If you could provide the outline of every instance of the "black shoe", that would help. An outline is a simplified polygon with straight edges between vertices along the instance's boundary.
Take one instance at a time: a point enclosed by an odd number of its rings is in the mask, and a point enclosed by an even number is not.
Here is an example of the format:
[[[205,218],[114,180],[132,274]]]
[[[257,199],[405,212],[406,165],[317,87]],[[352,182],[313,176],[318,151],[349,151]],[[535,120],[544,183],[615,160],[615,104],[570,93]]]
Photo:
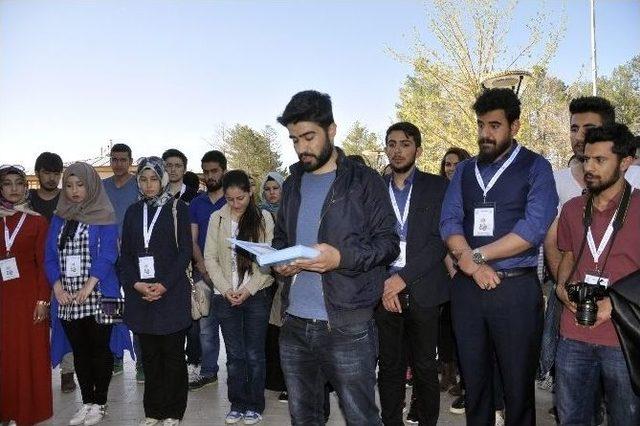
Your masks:
[[[288,403],[288,393],[285,391],[282,391],[278,397],[278,401],[284,403]]]
[[[192,390],[191,391],[200,389],[209,385],[217,383],[217,375],[215,375],[211,377],[199,377],[195,380],[189,383],[189,390]]]
[[[464,414],[465,412],[465,404],[464,395],[455,399],[451,405],[449,411],[453,414]]]
[[[406,419],[407,423],[412,424],[418,424],[419,422],[416,405],[412,404],[407,415]]]

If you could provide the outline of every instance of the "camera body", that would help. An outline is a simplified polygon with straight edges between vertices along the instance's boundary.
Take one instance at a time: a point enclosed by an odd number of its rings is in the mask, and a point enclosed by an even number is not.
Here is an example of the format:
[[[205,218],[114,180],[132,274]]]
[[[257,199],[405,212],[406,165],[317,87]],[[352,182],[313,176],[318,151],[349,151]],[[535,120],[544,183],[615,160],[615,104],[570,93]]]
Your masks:
[[[578,324],[585,326],[590,326],[594,325],[597,319],[598,306],[597,302],[605,297],[607,293],[607,288],[601,285],[594,285],[581,282],[575,283],[567,283],[565,286],[570,301],[576,303],[577,307],[575,316]]]

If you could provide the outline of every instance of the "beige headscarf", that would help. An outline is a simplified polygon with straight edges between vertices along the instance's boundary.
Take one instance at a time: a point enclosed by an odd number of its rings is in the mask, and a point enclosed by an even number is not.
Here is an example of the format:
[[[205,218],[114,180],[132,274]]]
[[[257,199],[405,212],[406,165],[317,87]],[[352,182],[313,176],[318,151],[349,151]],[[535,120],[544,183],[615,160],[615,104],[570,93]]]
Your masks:
[[[12,216],[20,211],[32,215],[40,215],[31,209],[29,202],[28,195],[27,178],[25,173],[20,166],[7,166],[0,169],[0,183],[4,177],[10,174],[14,174],[20,176],[25,182],[25,193],[22,199],[16,203],[12,203],[7,200],[0,194],[0,218]]]
[[[71,220],[93,225],[103,225],[116,223],[115,211],[103,187],[102,182],[98,174],[92,166],[83,162],[77,162],[70,165],[65,169],[62,180],[63,193],[59,199],[55,213],[57,215],[64,219]],[[80,203],[74,203],[68,200],[64,192],[67,181],[70,176],[76,176],[84,183],[87,193],[86,199]]]

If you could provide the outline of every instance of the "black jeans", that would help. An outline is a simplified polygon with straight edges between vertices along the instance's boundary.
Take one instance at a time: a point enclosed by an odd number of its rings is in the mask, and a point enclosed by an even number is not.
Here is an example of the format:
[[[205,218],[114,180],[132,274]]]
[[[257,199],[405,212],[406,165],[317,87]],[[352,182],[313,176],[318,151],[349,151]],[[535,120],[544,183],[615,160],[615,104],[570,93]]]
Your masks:
[[[185,354],[187,358],[187,363],[193,365],[200,365],[202,355],[200,339],[200,329],[199,320],[193,320],[191,326],[187,329],[186,338],[186,345]]]
[[[543,304],[541,288],[535,273],[505,279],[493,290],[481,290],[472,279],[458,272],[453,279],[451,302],[452,316],[461,369],[466,389],[465,397],[466,419],[469,426],[493,424],[495,420],[496,398],[494,387],[495,378],[494,369],[499,368],[502,378],[505,403],[505,425],[522,426],[535,425],[535,390],[534,385],[536,369],[539,357],[543,320]]]
[[[188,389],[188,377],[184,351],[186,329],[172,334],[162,335],[138,334],[143,354],[143,366],[145,377],[145,382],[143,403],[146,417],[154,418],[159,420],[169,418],[182,419],[186,410]]]
[[[375,315],[379,338],[379,364],[378,381],[383,423],[387,426],[403,425],[402,412],[405,399],[406,359],[410,360],[412,371],[420,425],[436,425],[439,415],[440,395],[436,359],[436,348],[439,324],[439,306],[422,308],[417,306],[411,298],[409,308],[401,313],[388,312],[381,304],[377,309]],[[409,356],[405,357],[401,349],[406,338]]]
[[[61,320],[62,326],[71,345],[74,357],[74,365],[81,391],[83,404],[93,404],[104,405],[107,401],[107,395],[112,373],[114,361],[113,355],[109,347],[112,325],[97,324],[93,315],[79,319],[69,321]]]

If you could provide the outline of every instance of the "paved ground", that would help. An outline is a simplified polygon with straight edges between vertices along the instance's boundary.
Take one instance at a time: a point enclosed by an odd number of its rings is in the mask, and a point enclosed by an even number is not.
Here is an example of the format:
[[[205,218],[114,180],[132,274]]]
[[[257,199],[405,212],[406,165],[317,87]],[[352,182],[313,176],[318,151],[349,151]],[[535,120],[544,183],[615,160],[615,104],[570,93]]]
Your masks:
[[[125,363],[124,374],[114,377],[110,385],[108,405],[109,405],[108,415],[101,425],[136,425],[144,416],[142,401],[144,385],[138,385],[135,380],[135,366],[129,358]],[[221,369],[218,384],[193,392],[189,393],[188,407],[182,424],[186,426],[224,425],[224,417],[229,407],[226,398],[226,378],[225,355],[224,348],[221,352]],[[68,421],[80,404],[80,393],[78,389],[72,394],[62,394],[59,390],[59,373],[56,369],[54,373],[54,418],[40,425],[67,425]],[[266,391],[266,408],[262,425],[282,426],[290,424],[287,404],[277,402],[278,392]],[[441,413],[438,425],[465,425],[464,416],[450,414],[448,408],[453,398],[446,393],[441,393]],[[548,392],[537,390],[538,425],[555,425],[547,412],[551,405],[551,396]],[[332,413],[328,425],[335,426],[345,424],[340,412],[335,394],[332,394]]]

